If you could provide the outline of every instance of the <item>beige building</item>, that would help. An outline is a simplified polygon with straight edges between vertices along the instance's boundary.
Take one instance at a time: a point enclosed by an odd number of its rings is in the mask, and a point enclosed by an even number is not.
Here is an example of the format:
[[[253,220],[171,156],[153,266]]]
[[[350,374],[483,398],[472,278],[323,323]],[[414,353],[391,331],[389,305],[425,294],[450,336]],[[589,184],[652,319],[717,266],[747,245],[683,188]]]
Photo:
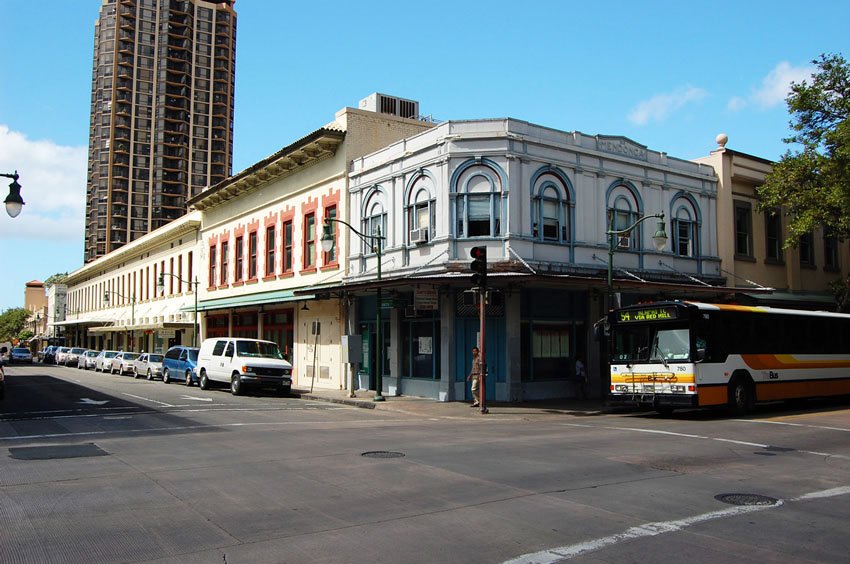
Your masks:
[[[200,213],[194,211],[153,232],[74,271],[67,278],[67,317],[58,324],[64,328],[67,343],[86,348],[143,351],[163,351],[173,344],[191,344],[195,338],[193,305],[196,299],[197,255]],[[164,284],[159,287],[160,277]]]
[[[200,233],[200,307],[204,320],[203,337],[234,336],[274,340],[294,366],[293,386],[304,388],[319,387],[338,389],[347,387],[345,365],[341,361],[340,337],[353,331],[343,325],[348,318],[344,300],[314,300],[315,294],[296,295],[294,290],[325,284],[336,285],[348,271],[346,260],[353,235],[341,224],[333,223],[338,247],[324,253],[320,242],[324,220],[348,218],[349,166],[354,159],[433,127],[433,123],[417,118],[417,106],[406,108],[408,101],[376,94],[360,103],[363,109],[345,108],[337,112],[334,121],[287,146],[281,150],[190,200],[189,205],[202,212],[203,224]],[[382,105],[373,112],[368,103],[376,99],[395,103],[394,107]]]
[[[769,305],[810,309],[834,309],[835,300],[828,286],[830,282],[841,278],[850,268],[850,249],[835,238],[826,238],[820,229],[804,237],[796,249],[782,249],[788,229],[787,219],[782,213],[766,214],[758,210],[757,187],[763,183],[772,166],[771,161],[727,148],[728,137],[721,133],[717,138],[718,147],[706,157],[694,160],[712,166],[718,175],[717,209],[717,241],[723,272],[728,278],[728,285],[740,287],[743,293],[755,302]],[[773,294],[747,294],[746,288],[773,287]]]

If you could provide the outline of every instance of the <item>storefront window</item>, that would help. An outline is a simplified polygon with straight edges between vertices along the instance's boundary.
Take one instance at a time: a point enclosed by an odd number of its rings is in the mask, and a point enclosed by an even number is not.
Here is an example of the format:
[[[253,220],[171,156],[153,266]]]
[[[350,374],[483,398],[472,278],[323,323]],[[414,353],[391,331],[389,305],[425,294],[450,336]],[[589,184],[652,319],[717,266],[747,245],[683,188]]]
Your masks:
[[[416,318],[404,319],[401,325],[402,333],[401,340],[403,377],[437,380],[440,379],[440,327],[439,320],[430,312],[416,312],[415,314],[426,318]]]

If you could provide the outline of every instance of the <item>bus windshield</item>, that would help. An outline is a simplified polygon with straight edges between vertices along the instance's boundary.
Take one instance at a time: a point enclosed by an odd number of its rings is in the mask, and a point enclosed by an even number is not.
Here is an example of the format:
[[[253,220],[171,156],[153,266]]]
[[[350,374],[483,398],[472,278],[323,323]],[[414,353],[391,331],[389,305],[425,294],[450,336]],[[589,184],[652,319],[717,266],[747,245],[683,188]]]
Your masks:
[[[690,335],[687,327],[677,327],[666,324],[662,325],[654,324],[621,325],[614,329],[612,362],[660,362],[689,360],[690,356]]]

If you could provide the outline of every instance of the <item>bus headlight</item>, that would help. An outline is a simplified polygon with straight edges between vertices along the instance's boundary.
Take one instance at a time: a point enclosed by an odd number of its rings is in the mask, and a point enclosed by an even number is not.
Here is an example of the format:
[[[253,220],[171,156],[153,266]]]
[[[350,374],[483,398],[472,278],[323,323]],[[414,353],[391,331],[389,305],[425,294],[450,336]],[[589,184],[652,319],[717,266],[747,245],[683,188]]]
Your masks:
[[[671,387],[671,391],[675,393],[684,393],[685,391],[685,386],[681,385],[672,385]]]

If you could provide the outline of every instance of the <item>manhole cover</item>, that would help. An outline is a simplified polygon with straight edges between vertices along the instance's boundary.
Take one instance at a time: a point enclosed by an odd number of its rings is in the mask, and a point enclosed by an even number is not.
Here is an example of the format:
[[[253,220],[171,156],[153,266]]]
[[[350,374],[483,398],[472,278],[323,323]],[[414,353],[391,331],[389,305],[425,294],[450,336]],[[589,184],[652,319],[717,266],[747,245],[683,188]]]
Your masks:
[[[715,499],[724,503],[741,506],[765,506],[774,505],[778,503],[777,499],[771,497],[755,494],[732,493],[728,494],[720,494],[715,496]]]
[[[402,452],[383,451],[369,451],[361,454],[361,456],[372,458],[398,458],[406,456]]]
[[[105,456],[109,454],[94,444],[88,443],[89,444],[71,445],[41,446],[35,447],[14,447],[9,449],[10,457],[19,460],[40,460],[61,459],[87,457]]]

